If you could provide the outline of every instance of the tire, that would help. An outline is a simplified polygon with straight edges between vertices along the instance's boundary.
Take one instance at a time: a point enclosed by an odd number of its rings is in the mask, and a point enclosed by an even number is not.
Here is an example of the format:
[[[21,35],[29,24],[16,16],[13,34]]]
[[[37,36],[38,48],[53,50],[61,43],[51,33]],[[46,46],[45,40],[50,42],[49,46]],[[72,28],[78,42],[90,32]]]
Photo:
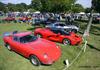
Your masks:
[[[35,35],[39,38],[42,38],[42,35],[41,34],[37,34]]]
[[[73,29],[71,32],[77,33],[77,30]]]
[[[29,59],[32,64],[32,65],[36,66],[40,66],[41,64],[39,60],[35,55],[31,55],[29,58]]]
[[[70,45],[71,43],[69,42],[71,41],[67,39],[63,39],[63,44],[66,45]]]
[[[5,44],[6,48],[10,51],[11,51],[11,48],[9,44]]]

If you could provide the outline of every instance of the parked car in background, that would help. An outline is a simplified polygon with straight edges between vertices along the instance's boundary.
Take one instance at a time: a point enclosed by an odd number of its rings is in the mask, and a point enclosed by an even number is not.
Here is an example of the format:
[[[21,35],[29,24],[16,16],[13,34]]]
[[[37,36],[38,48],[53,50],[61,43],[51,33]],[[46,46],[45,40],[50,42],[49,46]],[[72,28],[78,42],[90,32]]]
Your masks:
[[[3,16],[4,14],[4,12],[0,11],[0,16]]]
[[[98,16],[93,16],[93,22],[100,23],[100,15]]]
[[[21,21],[24,22],[32,20],[31,19],[31,17],[23,16],[24,17],[19,17],[18,21],[21,22]]]
[[[16,21],[15,17],[7,17],[2,20],[4,21]]]
[[[48,40],[59,42],[64,44],[65,45],[69,45],[67,44],[72,45],[77,45],[81,43],[82,41],[82,40],[81,36],[78,35],[73,32],[67,32],[66,30],[62,29],[57,29],[51,28],[53,29],[43,28],[45,29],[41,28],[38,28],[34,30],[34,35],[38,37],[41,37]]]
[[[61,55],[61,52],[60,47],[53,42],[49,41],[44,39],[38,38],[31,33],[33,32],[14,32],[12,33],[4,33],[3,37],[4,43],[5,45],[8,50],[12,50],[22,55],[27,58],[29,58],[30,61],[33,65],[38,66],[41,64],[51,64],[58,60]]]
[[[59,22],[55,22],[55,23],[50,24],[46,26],[47,28],[56,29],[54,28],[59,29],[65,29],[69,32],[70,31],[71,32],[75,32],[76,34],[79,30],[80,29],[76,26],[74,25],[67,25],[63,23]]]

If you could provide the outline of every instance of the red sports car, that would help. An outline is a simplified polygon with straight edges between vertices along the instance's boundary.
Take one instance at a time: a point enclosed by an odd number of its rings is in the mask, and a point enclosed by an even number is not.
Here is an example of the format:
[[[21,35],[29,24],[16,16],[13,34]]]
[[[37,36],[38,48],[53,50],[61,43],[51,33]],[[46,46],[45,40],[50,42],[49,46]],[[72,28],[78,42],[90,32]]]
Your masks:
[[[54,43],[50,41],[44,39],[38,38],[31,33],[33,32],[14,32],[10,33],[5,33],[3,38],[5,45],[8,50],[12,50],[22,55],[27,58],[29,58],[30,61],[33,65],[38,66],[42,63],[43,64],[51,64],[58,60],[61,54],[61,51],[59,46],[58,46]]]
[[[72,32],[68,32],[63,29],[55,29],[57,28],[53,29],[49,29],[47,28],[45,29],[41,28],[37,28],[36,30],[35,28],[34,35],[36,36],[44,38],[50,40],[59,42],[64,44],[65,45],[69,44],[72,45],[77,45],[81,43],[82,42],[82,38],[76,34]]]
[[[15,17],[7,17],[2,20],[9,21],[15,21]]]

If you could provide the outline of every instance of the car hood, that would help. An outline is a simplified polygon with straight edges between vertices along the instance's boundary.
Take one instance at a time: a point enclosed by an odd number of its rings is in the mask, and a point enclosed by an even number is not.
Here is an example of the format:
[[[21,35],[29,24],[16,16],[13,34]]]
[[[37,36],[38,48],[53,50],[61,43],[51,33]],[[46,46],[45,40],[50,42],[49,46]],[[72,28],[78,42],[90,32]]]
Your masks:
[[[56,49],[57,47],[56,48],[57,45],[53,42],[40,38],[39,37],[36,41],[28,43],[27,45],[36,50],[47,51],[45,52],[52,50],[52,49]]]
[[[39,51],[41,55],[45,54],[49,55],[47,56],[53,59],[53,57],[54,57],[61,54],[61,51],[59,46],[58,46],[53,42],[43,39],[40,38],[38,39],[34,42],[29,43],[29,45],[27,46],[29,46],[34,50],[35,50]]]
[[[68,26],[64,26],[64,28],[79,28],[77,26],[73,25],[66,25]]]

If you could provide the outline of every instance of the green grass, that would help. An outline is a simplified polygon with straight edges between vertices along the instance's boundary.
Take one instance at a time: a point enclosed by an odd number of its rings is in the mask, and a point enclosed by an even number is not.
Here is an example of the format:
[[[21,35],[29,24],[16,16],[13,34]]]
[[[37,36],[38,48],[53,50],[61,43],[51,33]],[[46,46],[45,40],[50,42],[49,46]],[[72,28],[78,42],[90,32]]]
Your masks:
[[[11,52],[6,49],[3,44],[2,38],[2,34],[5,32],[10,32],[16,30],[21,31],[25,31],[32,30],[33,28],[33,27],[29,25],[22,23],[24,24],[14,23],[7,23],[3,24],[4,23],[0,24],[0,70],[63,70],[65,66],[63,62],[64,60],[69,59],[69,62],[71,62],[76,56],[79,52],[82,46],[81,45],[79,46],[65,46],[61,44],[57,43],[58,44],[61,46],[62,53],[62,57],[61,55],[60,59],[50,66],[40,65],[42,66],[37,67],[32,65],[29,61],[29,60],[14,52]],[[88,44],[86,52],[81,54],[80,56],[72,66],[67,69],[72,70],[100,70],[100,45],[99,47],[100,43],[99,45],[100,41],[100,24],[95,24],[97,25],[92,25],[92,30],[89,38],[88,39]],[[80,23],[82,24],[81,28],[82,26],[82,31],[85,26],[85,24]]]

